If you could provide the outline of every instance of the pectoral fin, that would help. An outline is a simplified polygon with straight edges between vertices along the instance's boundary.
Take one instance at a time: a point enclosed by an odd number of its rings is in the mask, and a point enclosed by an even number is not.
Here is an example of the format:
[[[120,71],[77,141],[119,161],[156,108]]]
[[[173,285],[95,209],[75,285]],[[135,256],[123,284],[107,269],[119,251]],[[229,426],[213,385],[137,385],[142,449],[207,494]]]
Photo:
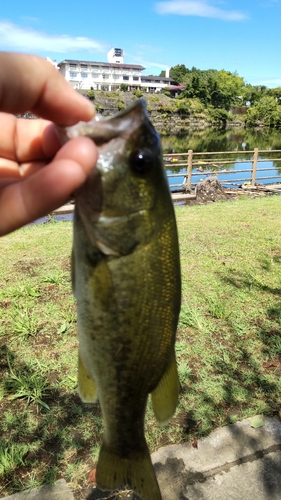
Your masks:
[[[178,402],[179,388],[179,384],[175,354],[173,353],[170,360],[167,368],[159,382],[157,386],[151,394],[153,409],[155,416],[157,420],[160,425],[166,425],[174,414]]]
[[[86,403],[90,403],[94,402],[98,394],[96,385],[93,379],[89,375],[87,371],[79,354],[78,365],[78,383],[79,395],[82,401]]]

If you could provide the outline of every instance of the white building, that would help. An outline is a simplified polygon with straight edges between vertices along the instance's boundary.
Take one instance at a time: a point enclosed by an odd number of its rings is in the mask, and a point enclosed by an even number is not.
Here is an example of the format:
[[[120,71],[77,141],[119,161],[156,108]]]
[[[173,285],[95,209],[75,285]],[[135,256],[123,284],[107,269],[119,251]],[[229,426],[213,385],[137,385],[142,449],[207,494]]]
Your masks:
[[[58,64],[58,68],[68,82],[76,89],[87,89],[113,91],[120,88],[121,83],[128,85],[128,90],[132,90],[145,88],[149,92],[156,92],[161,90],[172,83],[172,79],[165,77],[142,76],[142,72],[145,68],[143,66],[134,64],[124,64],[124,53],[123,49],[113,48],[108,52],[107,56],[108,62],[101,62],[74,60],[66,59]]]

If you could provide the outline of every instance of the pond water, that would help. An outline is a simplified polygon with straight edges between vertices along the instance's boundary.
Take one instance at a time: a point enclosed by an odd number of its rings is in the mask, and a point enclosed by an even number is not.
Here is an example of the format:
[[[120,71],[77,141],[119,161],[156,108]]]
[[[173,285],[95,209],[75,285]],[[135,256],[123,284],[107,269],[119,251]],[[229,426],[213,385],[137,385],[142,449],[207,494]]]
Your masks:
[[[281,130],[275,129],[273,130],[266,128],[258,130],[242,129],[228,130],[219,130],[210,128],[203,130],[197,130],[181,136],[171,136],[162,138],[162,145],[164,154],[182,153],[186,152],[190,149],[197,153],[202,153],[199,158],[204,158],[204,152],[235,151],[242,151],[238,161],[222,167],[223,170],[232,171],[231,175],[224,172],[218,172],[218,180],[224,185],[231,187],[238,185],[251,180],[251,172],[235,172],[239,170],[251,169],[251,163],[247,163],[242,161],[251,159],[251,155],[247,154],[243,155],[243,151],[251,151],[255,148],[259,148],[259,150],[272,150],[281,149]],[[278,179],[266,179],[266,177],[281,176],[281,153],[273,153],[271,157],[278,158],[280,157],[280,161],[268,161],[258,165],[259,170],[257,178],[257,182],[264,184],[276,182],[281,182],[281,177]],[[174,173],[182,174],[182,177],[169,178],[169,182],[172,191],[176,189],[173,186],[184,182],[184,175],[186,172],[186,167],[182,168],[173,165],[167,169],[168,176]],[[193,177],[192,181],[197,182],[201,179],[205,179],[204,171],[198,174],[198,168],[192,171],[197,175]],[[271,158],[268,153],[260,153],[258,158]],[[273,168],[273,170],[267,171],[260,171],[261,168]],[[225,184],[224,181],[232,179],[232,184],[229,183]],[[224,159],[223,154],[219,158]],[[206,160],[211,158],[206,156]],[[226,155],[230,159],[229,155]]]
[[[209,129],[193,131],[179,136],[167,136],[161,138],[163,151],[165,154],[182,153],[187,152],[190,148],[195,152],[202,153],[206,152],[233,151],[251,151],[256,147],[262,150],[281,149],[281,130],[264,128],[259,130],[242,129],[226,130],[209,128]],[[264,184],[274,182],[263,177],[281,175],[281,152],[277,156],[276,152],[273,157],[280,158],[280,162],[267,162],[263,163],[263,168],[275,168],[269,172],[260,172],[257,181]],[[176,190],[173,186],[184,182],[184,176],[187,167],[181,168],[174,165],[167,169],[168,176],[173,173],[182,174],[182,176],[168,179],[171,191]],[[240,179],[250,180],[250,173],[242,173],[236,172],[226,175],[223,172],[218,174],[219,181],[223,183],[225,179],[230,179],[230,174],[233,181],[232,185],[228,183],[227,186],[232,187],[238,184]],[[249,163],[234,163],[222,168],[226,170],[242,170],[251,168]],[[55,220],[72,220],[72,214],[59,215],[54,217]],[[47,217],[35,221],[35,223],[46,223],[51,219]],[[197,182],[201,178],[205,178],[204,171],[194,178]],[[245,155],[245,159],[249,159],[250,155]],[[243,161],[243,153],[239,158]],[[264,158],[269,158],[268,153]],[[260,157],[264,156],[261,153]],[[195,174],[197,169],[194,169]]]

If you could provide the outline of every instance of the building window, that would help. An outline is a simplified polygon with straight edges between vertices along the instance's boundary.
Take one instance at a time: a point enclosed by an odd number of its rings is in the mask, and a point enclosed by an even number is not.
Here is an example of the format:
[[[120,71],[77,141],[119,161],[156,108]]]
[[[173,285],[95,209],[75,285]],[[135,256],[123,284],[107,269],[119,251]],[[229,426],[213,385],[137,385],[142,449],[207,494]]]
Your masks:
[[[77,73],[75,72],[70,72],[70,78],[77,78]]]
[[[95,78],[93,79],[98,78],[99,78],[99,74],[97,73],[92,73],[92,78]]]
[[[84,69],[88,69],[88,65],[84,64],[81,64],[81,69],[86,70]]]
[[[135,77],[134,75],[133,80],[134,81],[139,81],[139,77]]]
[[[84,79],[88,77],[88,74],[86,73],[81,73],[81,77]]]
[[[119,80],[120,78],[120,76],[118,75],[113,75],[113,79],[115,80]]]
[[[123,76],[123,79],[124,81],[128,81],[129,80],[129,76]]]
[[[107,75],[103,74],[102,77],[103,75],[103,80],[108,80],[109,79],[109,75]]]
[[[72,63],[69,64],[71,65],[69,65],[71,69],[76,69],[77,67],[77,65]]]

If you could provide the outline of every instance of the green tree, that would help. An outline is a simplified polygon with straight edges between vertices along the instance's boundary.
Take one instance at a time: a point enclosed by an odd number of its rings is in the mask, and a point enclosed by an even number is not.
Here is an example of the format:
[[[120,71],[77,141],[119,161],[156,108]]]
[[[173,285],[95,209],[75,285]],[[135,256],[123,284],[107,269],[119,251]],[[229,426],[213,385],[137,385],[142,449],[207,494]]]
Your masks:
[[[214,94],[214,102],[211,103],[216,107],[221,108],[228,110],[232,107],[242,102],[242,89],[245,84],[243,78],[239,76],[236,72],[232,73],[224,70],[219,70],[216,76],[216,84],[217,82],[216,90]]]
[[[277,88],[268,89],[267,94],[275,98],[278,104],[281,104],[281,87],[277,87]]]
[[[251,106],[258,102],[258,101],[268,93],[268,90],[266,86],[253,86],[250,84],[246,84],[242,89],[242,104],[250,104]]]
[[[128,85],[124,83],[121,83],[120,86],[120,91],[124,92],[128,91]]]
[[[186,90],[181,95],[182,97],[193,98],[197,97],[206,107],[210,105],[214,107],[228,110],[242,100],[242,90],[244,85],[244,80],[236,72],[234,73],[228,72],[224,70],[200,70],[196,68],[193,68],[187,72],[184,79],[184,83],[186,86]]]
[[[246,124],[249,126],[254,126],[260,124],[270,126],[281,126],[281,106],[277,102],[276,98],[272,96],[266,95],[258,100],[255,104],[248,109],[246,117]]]
[[[170,78],[171,78],[178,83],[183,83],[185,77],[189,70],[188,70],[184,64],[180,64],[175,66],[170,69]]]

